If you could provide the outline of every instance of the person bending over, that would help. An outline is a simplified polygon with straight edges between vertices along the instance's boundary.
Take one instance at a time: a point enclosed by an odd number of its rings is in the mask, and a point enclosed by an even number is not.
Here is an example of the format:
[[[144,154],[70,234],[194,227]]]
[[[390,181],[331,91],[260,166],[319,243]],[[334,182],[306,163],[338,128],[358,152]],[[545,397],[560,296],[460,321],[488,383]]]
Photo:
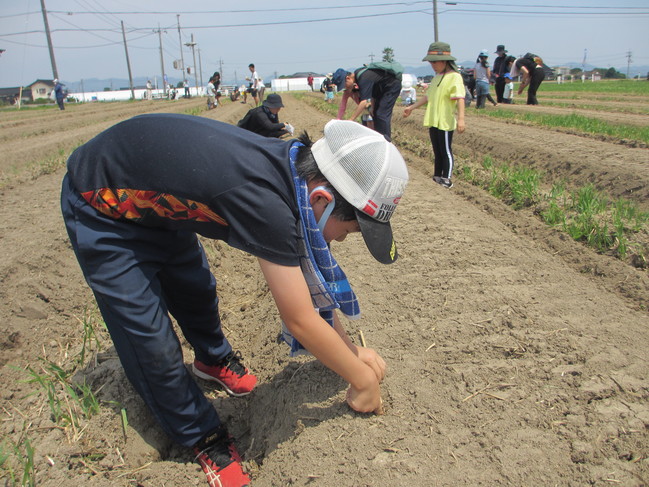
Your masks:
[[[293,354],[307,351],[349,383],[346,402],[358,412],[381,412],[380,384],[387,366],[377,351],[352,344],[336,311],[358,318],[360,311],[356,296],[329,249],[332,242],[343,242],[348,234],[360,231],[370,252],[380,263],[391,264],[398,256],[389,222],[409,181],[406,165],[398,150],[377,133],[354,122],[333,120],[324,127],[324,137],[312,144],[307,135],[288,141],[260,136],[212,119],[178,114],[148,114],[132,118],[111,127],[75,150],[69,158],[60,203],[67,231],[84,276],[93,293],[126,374],[162,428],[176,443],[192,448],[211,485],[242,486],[250,482],[226,427],[184,364],[181,344],[172,327],[171,315],[196,354],[191,369],[195,376],[218,384],[234,397],[249,394],[258,382],[223,333],[218,309],[217,284],[197,235],[224,242],[256,257],[283,321],[284,338]]]

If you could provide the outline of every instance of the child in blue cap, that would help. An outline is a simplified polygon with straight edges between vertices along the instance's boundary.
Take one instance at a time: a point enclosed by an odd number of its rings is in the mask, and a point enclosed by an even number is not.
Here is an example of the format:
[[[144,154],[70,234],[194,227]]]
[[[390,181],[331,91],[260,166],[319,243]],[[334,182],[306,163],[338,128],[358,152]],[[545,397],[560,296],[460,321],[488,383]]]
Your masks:
[[[508,104],[513,104],[513,95],[514,85],[513,80],[509,72],[504,75],[505,80],[505,84],[503,94],[503,103]]]

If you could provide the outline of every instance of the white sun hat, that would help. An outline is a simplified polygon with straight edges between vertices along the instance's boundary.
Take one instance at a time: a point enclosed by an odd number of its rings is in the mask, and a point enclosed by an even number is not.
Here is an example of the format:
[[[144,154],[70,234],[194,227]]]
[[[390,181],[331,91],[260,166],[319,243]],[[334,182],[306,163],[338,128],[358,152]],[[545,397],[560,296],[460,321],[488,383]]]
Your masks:
[[[396,147],[377,132],[353,121],[333,120],[325,125],[323,138],[314,143],[311,149],[319,169],[331,184],[345,200],[355,207],[357,219],[365,242],[370,252],[379,262],[387,264],[395,261],[398,256],[389,221],[393,214],[404,192],[409,178],[405,161]]]

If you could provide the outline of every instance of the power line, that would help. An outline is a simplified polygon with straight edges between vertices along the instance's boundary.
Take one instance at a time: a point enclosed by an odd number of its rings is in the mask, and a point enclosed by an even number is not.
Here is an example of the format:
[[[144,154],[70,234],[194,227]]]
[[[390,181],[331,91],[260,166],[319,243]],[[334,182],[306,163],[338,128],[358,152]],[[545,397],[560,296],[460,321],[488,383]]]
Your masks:
[[[186,26],[182,30],[195,29],[220,29],[242,27],[249,27],[313,23],[363,19],[368,18],[417,13],[430,14],[429,8],[403,11],[358,15],[313,19],[255,22],[231,24]],[[635,15],[649,15],[649,10],[642,12],[591,12],[541,11],[503,10],[462,9],[452,8],[441,12],[494,14],[555,15],[577,15],[581,16],[600,15]],[[106,32],[119,33],[119,29],[95,28],[80,28],[74,29],[53,28],[50,32],[73,32],[77,31],[92,32]],[[1,33],[0,37],[6,37],[15,35],[36,34],[42,34],[41,30],[10,33]],[[131,27],[127,30],[130,33],[143,30],[154,30],[154,27]],[[511,4],[480,4],[473,2],[465,2],[468,4],[502,6]],[[610,7],[615,9],[626,8],[636,8],[634,7]],[[270,11],[279,11],[284,9],[266,9]],[[577,8],[602,8],[600,7],[573,7]],[[311,9],[324,9],[324,7],[315,7]],[[61,11],[50,11],[57,14]],[[412,2],[431,4],[427,2]],[[118,12],[124,15],[128,12]],[[385,6],[390,4],[379,4]],[[558,5],[551,8],[558,8]],[[569,6],[560,6],[564,8]]]
[[[69,15],[115,15],[174,15],[178,14],[189,15],[222,14],[283,12],[290,11],[295,13],[295,8],[271,8],[269,9],[252,9],[218,10],[180,11],[122,11],[92,10],[78,11],[48,10],[49,13]],[[646,10],[648,7],[620,6],[594,6],[572,5],[557,5],[537,4],[525,5],[506,3],[476,2],[454,2],[457,6],[466,5],[471,5],[495,7],[516,7],[520,9],[531,8],[541,8],[591,10]],[[309,7],[301,7],[299,11],[329,10],[374,7],[385,7],[403,5],[430,4],[430,0],[421,0],[417,1],[361,4],[335,6]],[[0,19],[29,15],[41,12],[36,11],[5,15],[0,15]]]
[[[42,13],[39,11],[34,11],[32,12],[26,12],[14,14],[4,15],[0,15],[0,19],[18,17],[23,16],[27,16]]]
[[[112,40],[102,36],[96,33],[91,29],[86,29],[72,23],[56,15],[52,16],[62,22],[77,28],[77,30],[82,31],[106,41],[113,42]]]
[[[113,20],[113,19],[109,17],[105,11],[103,12],[99,11],[94,14],[101,20],[107,24],[116,27],[120,27],[120,21],[117,19]],[[88,9],[91,7],[91,3],[84,0],[75,0],[76,3]],[[67,13],[68,16],[71,16],[71,13]]]
[[[273,25],[280,25],[323,22],[360,19],[415,13],[422,13],[422,10],[410,10],[406,11],[360,15],[330,18],[286,21],[261,22],[255,23],[233,24],[212,25],[202,26],[184,26],[182,30],[197,29],[215,29],[239,27],[249,27]],[[119,29],[94,28],[96,29],[84,29],[84,31],[103,32],[119,32]],[[0,38],[13,35],[19,35],[27,33],[41,33],[44,31],[31,31],[29,32],[0,34]],[[58,29],[52,29],[51,32],[74,32],[80,29]],[[133,28],[129,29],[128,33],[140,30],[153,30],[153,27],[141,27],[139,28]]]
[[[647,7],[636,7],[614,6],[590,6],[568,5],[554,5],[540,4],[536,5],[532,4],[531,5],[511,4],[492,3],[482,2],[452,2],[461,5],[495,6],[515,7],[522,8],[555,8],[588,9],[604,10],[609,9],[629,9],[634,10],[638,9],[646,11]]]
[[[269,9],[247,9],[225,10],[205,10],[183,11],[117,11],[112,13],[120,15],[149,15],[153,14],[162,15],[174,15],[178,14],[187,15],[192,15],[242,13],[257,13],[280,12],[295,12],[296,8],[273,8]],[[337,6],[305,7],[300,7],[299,11],[324,10],[344,9],[355,8],[380,7],[397,6],[402,5],[409,6],[417,4],[430,4],[430,0],[418,0],[420,1],[396,2],[376,4],[360,4]],[[74,15],[93,14],[99,12],[89,11],[72,12],[66,11],[57,11],[57,13],[64,13]]]
[[[122,44],[122,41],[111,41],[105,44],[94,45],[72,46],[61,46],[57,44],[56,49],[82,49],[99,48],[112,46]],[[47,48],[47,45],[38,44],[34,44],[23,42],[19,42],[8,40],[3,40],[3,42],[16,45],[28,47],[41,48]],[[154,35],[153,33],[148,33],[134,38],[130,40],[135,41]],[[155,49],[141,46],[129,46],[134,48],[143,49]]]
[[[628,16],[645,15],[649,15],[649,10],[645,7],[646,12],[576,12],[554,11],[539,11],[507,10],[493,10],[471,9],[461,9],[451,8],[443,11],[443,12],[466,13],[480,13],[501,14],[505,13],[510,14],[539,15],[576,15],[580,16],[603,15],[611,16],[612,15],[623,15]]]
[[[649,15],[649,11],[643,12],[574,12],[530,11],[502,10],[463,9],[450,8],[439,12],[440,14],[450,12],[454,14],[471,14],[475,13],[491,15],[499,15],[503,14],[518,15],[537,15],[541,17],[544,16],[579,16],[580,18],[584,18],[592,16],[612,16],[632,18],[641,15]],[[429,15],[433,15],[431,12],[423,11],[421,12]]]
[[[153,14],[164,15],[173,15],[177,14],[188,15],[221,14],[285,12],[288,11],[295,12],[295,8],[271,8],[267,9],[242,9],[220,10],[175,11],[116,11],[111,13],[121,15],[149,15]],[[526,5],[506,3],[476,2],[452,2],[458,5],[497,6],[524,8],[543,8],[576,9],[607,10],[616,9],[639,10],[647,9],[646,7],[620,6],[598,6],[534,4]],[[420,1],[396,2],[373,4],[359,4],[336,6],[306,7],[300,7],[300,11],[325,10],[376,7],[384,7],[404,5],[409,6],[420,4],[431,4],[430,0],[422,0]],[[51,12],[64,13],[72,15],[77,15],[101,13],[94,11],[82,11],[78,12],[64,11],[53,11]]]

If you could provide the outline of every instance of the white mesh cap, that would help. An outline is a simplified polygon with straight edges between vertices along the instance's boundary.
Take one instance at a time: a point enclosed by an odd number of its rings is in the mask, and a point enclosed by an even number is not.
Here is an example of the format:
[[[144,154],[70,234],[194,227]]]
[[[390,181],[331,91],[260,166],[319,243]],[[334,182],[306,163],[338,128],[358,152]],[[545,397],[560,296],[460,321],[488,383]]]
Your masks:
[[[405,161],[395,146],[377,132],[352,121],[332,120],[324,127],[324,137],[313,144],[312,153],[320,170],[342,197],[357,209],[357,216],[365,242],[373,256],[382,263],[390,263],[396,260],[397,254],[389,221],[396,208],[408,182],[408,174]]]

